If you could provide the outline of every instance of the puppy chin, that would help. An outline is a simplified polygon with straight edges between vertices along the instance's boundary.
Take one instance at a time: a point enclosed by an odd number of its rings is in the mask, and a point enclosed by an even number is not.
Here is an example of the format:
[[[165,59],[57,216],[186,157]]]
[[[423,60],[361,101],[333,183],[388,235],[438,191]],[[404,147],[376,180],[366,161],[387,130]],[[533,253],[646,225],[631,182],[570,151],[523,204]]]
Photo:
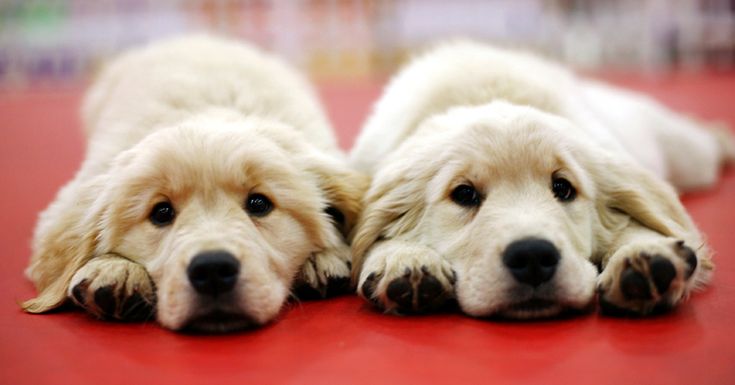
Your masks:
[[[582,305],[571,305],[553,301],[538,299],[531,299],[529,300],[507,304],[497,307],[467,311],[463,306],[463,311],[467,314],[479,318],[494,318],[514,320],[527,320],[546,319],[564,315],[583,313],[592,308],[593,301]]]
[[[476,303],[472,304],[459,300],[460,306],[464,313],[477,318],[495,318],[517,320],[521,320],[542,319],[555,317],[563,314],[570,313],[584,312],[591,308],[594,302],[592,296],[585,299],[561,299],[557,298],[549,299],[540,297],[528,296],[522,299],[498,298],[492,303]]]
[[[202,333],[226,333],[255,328],[269,321],[256,319],[238,306],[234,306],[227,300],[211,300],[207,302],[195,299],[190,305],[172,309],[158,309],[158,322],[164,327],[168,329],[181,332]]]
[[[560,303],[548,300],[538,299],[530,299],[505,306],[497,311],[495,315],[503,318],[524,320],[526,319],[547,318],[559,315],[565,308]]]
[[[191,290],[182,288],[173,296],[159,295],[160,299],[157,307],[157,320],[165,328],[175,331],[197,333],[227,333],[256,328],[268,323],[277,317],[288,293],[284,286],[279,283],[273,285],[267,290],[248,290],[247,285],[240,290],[219,298],[204,298],[199,296]]]
[[[183,328],[177,329],[180,331],[198,333],[228,333],[253,328],[262,325],[248,316],[240,313],[236,313],[219,310],[215,310],[199,316],[196,316],[186,322]]]

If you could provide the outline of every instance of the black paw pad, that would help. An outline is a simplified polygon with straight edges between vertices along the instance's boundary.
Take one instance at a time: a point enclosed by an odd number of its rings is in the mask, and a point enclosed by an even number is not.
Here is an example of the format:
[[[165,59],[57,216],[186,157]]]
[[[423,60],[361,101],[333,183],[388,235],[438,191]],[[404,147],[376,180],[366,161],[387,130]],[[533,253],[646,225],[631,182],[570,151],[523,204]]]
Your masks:
[[[673,264],[665,258],[660,256],[654,256],[651,260],[649,264],[650,273],[657,291],[661,295],[667,292],[671,283],[676,276],[676,270]]]
[[[387,297],[398,305],[401,309],[412,309],[413,290],[409,274],[403,276],[395,279],[389,283],[386,292]]]
[[[647,300],[652,298],[647,278],[641,273],[628,266],[621,275],[620,286],[621,291],[624,297],[629,300]]]
[[[154,311],[153,304],[144,298],[139,293],[135,292],[124,301],[121,307],[120,315],[120,319],[126,321],[143,321],[152,318]]]
[[[94,301],[101,313],[105,317],[109,317],[114,316],[117,304],[117,301],[114,294],[114,286],[105,286],[96,290],[94,296]]]
[[[422,270],[424,274],[418,286],[418,309],[431,309],[441,307],[445,295],[445,291],[441,283],[437,278],[430,274],[428,272],[424,267]]]

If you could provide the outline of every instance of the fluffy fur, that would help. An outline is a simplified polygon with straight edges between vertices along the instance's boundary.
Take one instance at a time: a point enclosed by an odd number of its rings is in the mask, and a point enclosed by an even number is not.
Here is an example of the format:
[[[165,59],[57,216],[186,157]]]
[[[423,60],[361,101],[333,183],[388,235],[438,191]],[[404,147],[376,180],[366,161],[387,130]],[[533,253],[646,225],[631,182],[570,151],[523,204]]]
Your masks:
[[[414,60],[389,83],[350,154],[355,167],[374,175],[353,240],[353,277],[362,296],[389,312],[431,311],[453,296],[467,315],[529,318],[555,315],[566,309],[586,309],[599,289],[601,302],[608,308],[647,315],[657,308],[675,306],[693,290],[707,283],[713,267],[708,248],[666,179],[683,189],[707,187],[715,182],[722,163],[733,158],[732,141],[725,130],[711,130],[689,118],[676,114],[646,97],[573,76],[568,70],[532,55],[469,42],[456,42],[439,47]],[[504,259],[512,242],[531,239],[549,241],[560,257],[550,280],[534,285],[519,282]],[[576,198],[566,202],[555,196],[552,185],[562,177],[576,189]],[[474,205],[457,204],[454,190],[463,185],[475,189],[479,203]]]
[[[153,43],[120,56],[106,68],[88,92],[82,111],[89,143],[86,157],[76,176],[59,193],[54,202],[41,214],[35,233],[31,260],[27,274],[37,287],[38,296],[22,304],[25,310],[35,313],[47,312],[70,299],[97,317],[123,320],[150,314],[145,310],[154,306],[159,323],[175,331],[189,327],[207,331],[225,331],[268,322],[276,317],[295,283],[324,295],[332,282],[344,282],[349,275],[349,249],[344,239],[357,218],[365,178],[346,167],[324,114],[305,80],[279,60],[245,45],[208,36],[194,36]],[[241,265],[233,292],[213,298],[197,294],[187,276],[187,268],[194,255],[219,250],[233,255]],[[158,227],[149,219],[155,204],[169,201],[176,213],[173,223]],[[246,208],[249,197],[259,193],[271,200],[274,209],[265,215],[252,215]],[[342,223],[335,223],[324,210],[344,216]]]

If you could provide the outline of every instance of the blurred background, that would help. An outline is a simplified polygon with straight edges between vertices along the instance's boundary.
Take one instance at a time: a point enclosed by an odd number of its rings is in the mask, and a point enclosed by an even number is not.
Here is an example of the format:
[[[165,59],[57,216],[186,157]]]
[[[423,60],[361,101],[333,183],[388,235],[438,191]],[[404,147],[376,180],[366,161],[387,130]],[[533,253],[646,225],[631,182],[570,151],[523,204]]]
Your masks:
[[[42,84],[56,86],[83,84],[112,54],[130,46],[157,38],[189,31],[214,31],[247,40],[284,56],[320,80],[338,80],[384,79],[414,51],[438,40],[461,36],[513,46],[527,47],[586,71],[656,73],[712,71],[732,71],[735,67],[735,0],[405,0],[398,1],[286,0],[0,0],[0,88],[7,90]]]

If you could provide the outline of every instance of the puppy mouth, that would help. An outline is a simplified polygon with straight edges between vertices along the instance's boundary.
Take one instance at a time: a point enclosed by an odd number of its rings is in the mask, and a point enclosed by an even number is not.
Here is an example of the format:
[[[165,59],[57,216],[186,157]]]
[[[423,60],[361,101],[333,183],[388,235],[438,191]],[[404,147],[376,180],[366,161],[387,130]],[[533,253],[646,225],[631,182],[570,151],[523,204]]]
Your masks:
[[[258,326],[258,323],[249,317],[240,313],[236,313],[216,310],[211,312],[192,318],[182,330],[186,332],[201,333],[226,333],[238,331],[251,328]]]
[[[546,299],[536,298],[532,298],[523,301],[514,303],[506,306],[497,312],[497,315],[504,318],[517,319],[523,319],[546,318],[558,315],[565,307],[558,302]]]

